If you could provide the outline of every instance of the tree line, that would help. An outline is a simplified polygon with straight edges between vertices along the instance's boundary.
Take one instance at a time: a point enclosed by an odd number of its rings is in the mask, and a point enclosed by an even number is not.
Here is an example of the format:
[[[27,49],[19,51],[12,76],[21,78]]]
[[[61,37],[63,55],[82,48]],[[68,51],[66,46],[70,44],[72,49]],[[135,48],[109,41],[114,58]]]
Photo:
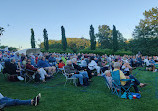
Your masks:
[[[139,51],[144,55],[158,55],[158,9],[157,7],[153,8],[149,9],[151,10],[146,10],[143,14],[145,19],[141,19],[139,23],[135,28],[132,34],[132,39],[128,40],[127,39],[123,37],[122,33],[118,30],[117,30],[115,25],[114,24],[112,29],[107,25],[99,25],[98,28],[98,33],[95,33],[95,30],[92,24],[91,26],[90,24],[89,31],[90,40],[86,39],[83,36],[79,39],[76,38],[71,40],[70,38],[66,38],[65,30],[64,26],[61,26],[61,40],[59,41],[48,40],[48,34],[46,29],[43,30],[43,34],[44,42],[39,45],[43,46],[46,51],[53,48],[59,48],[65,51],[69,48],[70,48],[75,52],[78,50],[89,49],[89,50],[104,49],[112,50],[113,52],[126,51],[130,51],[134,54],[138,53]],[[34,30],[32,28],[31,30],[31,47],[34,48],[36,47]],[[4,27],[0,27],[0,36],[2,36],[4,31]]]

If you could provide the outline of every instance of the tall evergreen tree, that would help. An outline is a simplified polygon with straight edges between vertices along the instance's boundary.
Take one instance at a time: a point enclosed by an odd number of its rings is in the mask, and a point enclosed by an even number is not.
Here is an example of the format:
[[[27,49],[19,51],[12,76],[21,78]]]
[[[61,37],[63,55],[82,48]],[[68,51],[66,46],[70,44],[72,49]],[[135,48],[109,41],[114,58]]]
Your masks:
[[[3,35],[4,29],[3,27],[0,27],[0,36]]]
[[[34,31],[35,30],[31,29],[31,48],[35,48],[35,40],[34,35],[35,37],[34,32]]]
[[[65,35],[65,30],[63,26],[61,26],[61,30],[62,40],[62,45],[64,52],[66,50],[67,46],[67,41]]]
[[[91,24],[90,29],[89,33],[90,37],[91,47],[90,45],[91,50],[95,50],[96,48],[96,38],[94,34],[94,29],[92,25]]]
[[[44,46],[45,50],[48,50],[49,48],[48,37],[47,30],[45,28],[43,31],[44,42]]]
[[[117,31],[115,26],[113,24],[113,29],[112,33],[113,37],[113,50],[115,53],[118,49],[118,39],[117,41],[118,37],[118,31]]]

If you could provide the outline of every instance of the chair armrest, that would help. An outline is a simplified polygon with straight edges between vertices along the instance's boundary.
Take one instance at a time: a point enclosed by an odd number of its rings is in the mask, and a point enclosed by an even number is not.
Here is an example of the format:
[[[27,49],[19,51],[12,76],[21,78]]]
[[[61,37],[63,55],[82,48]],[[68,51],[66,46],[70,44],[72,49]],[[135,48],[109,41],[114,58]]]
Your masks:
[[[26,71],[30,72],[34,72],[32,73],[37,72],[29,69],[26,69]]]
[[[136,81],[133,79],[121,79],[121,81]]]
[[[73,75],[75,73],[68,73],[65,75]]]

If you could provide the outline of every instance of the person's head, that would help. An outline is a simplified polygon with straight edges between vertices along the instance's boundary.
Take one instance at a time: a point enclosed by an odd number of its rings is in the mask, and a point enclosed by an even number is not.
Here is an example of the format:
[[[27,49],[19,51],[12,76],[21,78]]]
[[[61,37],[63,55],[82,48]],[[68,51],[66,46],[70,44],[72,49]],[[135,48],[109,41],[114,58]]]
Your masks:
[[[55,57],[55,54],[52,54],[51,57]]]
[[[105,73],[106,76],[111,77],[111,73],[110,70],[106,70]]]
[[[74,58],[71,60],[73,61],[71,62],[76,64],[77,62],[78,61]]]
[[[27,63],[30,64],[31,64],[31,60],[29,59],[27,59]]]
[[[16,53],[17,56],[19,56],[19,53]]]
[[[11,63],[15,63],[15,59],[13,57],[11,60]]]
[[[94,56],[91,56],[90,59],[91,61],[94,60]]]
[[[114,68],[120,69],[120,63],[118,62],[114,62]]]
[[[45,61],[45,57],[44,56],[40,59],[44,61]]]
[[[64,60],[60,60],[59,63],[62,63],[63,61]]]
[[[72,65],[72,64],[71,60],[67,60],[66,64],[67,62],[67,65]]]

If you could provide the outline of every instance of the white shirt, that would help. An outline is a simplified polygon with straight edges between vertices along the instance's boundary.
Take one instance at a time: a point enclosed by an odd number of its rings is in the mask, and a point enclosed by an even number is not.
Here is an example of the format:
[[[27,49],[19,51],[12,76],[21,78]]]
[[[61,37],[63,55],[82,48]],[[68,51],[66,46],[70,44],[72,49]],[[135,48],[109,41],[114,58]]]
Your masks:
[[[0,99],[4,98],[4,97],[0,92]]]
[[[144,59],[144,64],[145,62],[148,67],[150,64],[148,59]]]
[[[97,64],[93,59],[88,65],[88,68],[91,70],[95,69],[94,68],[95,66],[96,68]]]
[[[129,68],[124,66],[123,64],[122,69],[124,69],[124,71],[129,71]]]

